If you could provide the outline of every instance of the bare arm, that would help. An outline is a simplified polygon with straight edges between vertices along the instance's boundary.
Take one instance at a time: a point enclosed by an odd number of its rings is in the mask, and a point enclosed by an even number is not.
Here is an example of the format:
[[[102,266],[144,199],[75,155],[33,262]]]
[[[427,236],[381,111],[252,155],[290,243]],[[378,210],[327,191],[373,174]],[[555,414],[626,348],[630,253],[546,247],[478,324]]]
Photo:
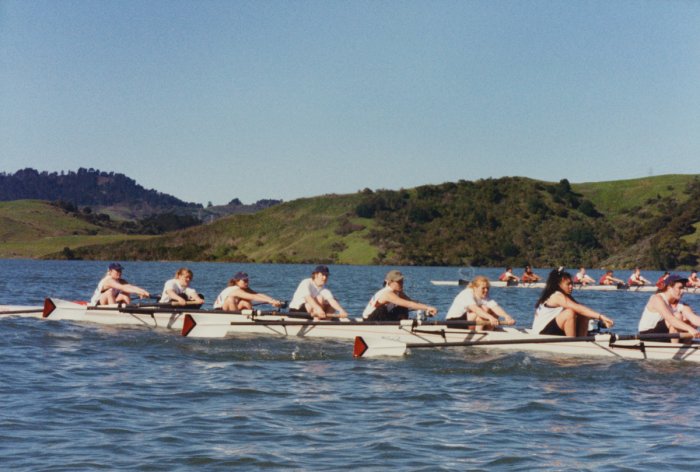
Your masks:
[[[126,283],[120,283],[119,281],[112,279],[105,281],[104,286],[105,288],[116,289],[128,294],[136,294],[142,297],[148,297],[151,295],[146,290],[141,288],[137,286]]]
[[[560,306],[566,309],[570,309],[576,313],[582,316],[593,319],[600,320],[604,323],[605,327],[610,328],[614,325],[614,321],[610,318],[583,305],[576,302],[560,293],[556,293],[549,299],[558,306]]]
[[[420,303],[411,299],[406,295],[401,296],[393,292],[387,291],[380,299],[379,301],[385,303],[390,303],[407,308],[410,310],[425,310],[429,316],[434,316],[438,311],[436,307]]]
[[[660,294],[658,294],[653,296],[649,304],[649,308],[662,315],[664,319],[669,325],[674,327],[680,331],[691,333],[695,337],[700,337],[700,333],[695,328],[684,322],[675,316],[674,315],[662,298]]]
[[[250,301],[254,301],[266,303],[270,304],[277,307],[281,306],[282,302],[269,296],[265,294],[256,292],[253,290],[245,290],[241,289],[239,290],[235,290],[231,296]]]

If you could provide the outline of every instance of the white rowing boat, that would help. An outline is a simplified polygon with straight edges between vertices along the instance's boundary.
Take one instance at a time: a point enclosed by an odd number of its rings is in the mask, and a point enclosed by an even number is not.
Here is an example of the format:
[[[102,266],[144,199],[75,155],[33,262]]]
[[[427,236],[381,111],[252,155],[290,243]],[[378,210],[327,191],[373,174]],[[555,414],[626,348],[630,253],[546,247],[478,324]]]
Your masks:
[[[574,284],[574,291],[605,291],[628,292],[655,292],[658,288],[653,285],[636,286],[622,285],[590,285]],[[497,281],[490,281],[491,287],[506,288],[523,288],[542,289],[546,286],[544,282],[535,282],[529,283]],[[431,280],[431,284],[438,286],[465,286],[469,284],[469,281],[464,279],[458,279],[460,280],[448,281]],[[683,290],[685,294],[700,294],[700,287],[687,287]]]
[[[531,334],[530,330],[505,327],[495,331],[485,331],[473,334],[468,340],[453,342],[446,341],[436,342],[427,339],[410,342],[389,337],[356,337],[354,351],[354,357],[403,356],[411,349],[428,348],[474,347],[524,351],[536,351],[563,355],[628,359],[678,360],[700,362],[700,344],[694,342],[690,344],[663,342],[675,338],[683,337],[677,334],[619,335],[608,333],[582,337],[567,337]]]
[[[237,312],[193,309],[185,307],[154,305],[156,306],[102,306],[94,307],[84,304],[57,299],[47,298],[42,312],[37,316],[49,320],[65,320],[110,325],[144,326],[150,328],[160,328],[178,331],[182,336],[204,338],[219,338],[243,334],[261,334],[265,335],[344,339],[352,340],[357,336],[390,336],[410,342],[423,338],[440,339],[452,342],[463,341],[474,332],[468,328],[474,324],[461,321],[447,323],[417,320],[408,320],[393,322],[370,322],[354,319],[314,320],[307,314],[272,311],[248,310]]]
[[[121,305],[89,306],[83,302],[74,302],[53,298],[46,298],[40,317],[49,320],[63,320],[92,323],[106,325],[143,326],[150,328],[161,328],[182,331],[184,315],[191,308],[185,307],[179,308],[160,304],[142,305]]]
[[[411,349],[425,348],[468,347],[494,348],[524,351],[540,351],[565,355],[630,359],[651,359],[700,361],[700,344],[672,344],[658,339],[670,339],[679,335],[627,335],[603,334],[578,338],[558,337],[531,334],[530,330],[505,327],[495,331],[474,330],[470,323],[462,321],[446,322],[407,320],[396,322],[367,322],[360,319],[348,320],[314,320],[302,314],[250,310],[238,313],[165,306],[116,306],[90,307],[85,304],[55,299],[47,299],[40,314],[35,307],[18,307],[16,316],[29,316],[52,320],[66,320],[111,325],[125,325],[174,330],[184,336],[193,337],[217,338],[246,334],[254,334],[355,340],[354,353],[357,357],[392,356],[402,355]]]

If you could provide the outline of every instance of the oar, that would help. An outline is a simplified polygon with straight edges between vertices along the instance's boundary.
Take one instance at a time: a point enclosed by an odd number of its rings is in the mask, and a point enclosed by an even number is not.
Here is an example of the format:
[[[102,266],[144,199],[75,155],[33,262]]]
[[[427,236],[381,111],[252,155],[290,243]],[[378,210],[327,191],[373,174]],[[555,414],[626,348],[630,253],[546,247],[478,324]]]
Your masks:
[[[32,309],[29,308],[23,309],[4,310],[0,311],[0,316],[7,315],[15,315],[24,314],[37,313],[41,313],[43,309],[42,307],[37,306],[36,308]]]
[[[357,336],[355,340],[353,353],[354,357],[403,356],[409,348],[433,348],[501,345],[558,343],[593,342],[607,342],[612,343],[623,340],[664,341],[672,339],[689,339],[693,337],[687,333],[655,334],[618,335],[611,333],[590,336],[572,337],[559,336],[529,339],[512,339],[434,343],[430,342],[424,343],[405,343],[391,339],[379,337],[367,337]]]
[[[203,304],[195,301],[187,301],[184,305],[176,302],[172,301],[171,302],[161,303],[131,303],[127,305],[123,305],[119,308],[125,309],[132,308],[165,308],[190,307],[199,308]]]

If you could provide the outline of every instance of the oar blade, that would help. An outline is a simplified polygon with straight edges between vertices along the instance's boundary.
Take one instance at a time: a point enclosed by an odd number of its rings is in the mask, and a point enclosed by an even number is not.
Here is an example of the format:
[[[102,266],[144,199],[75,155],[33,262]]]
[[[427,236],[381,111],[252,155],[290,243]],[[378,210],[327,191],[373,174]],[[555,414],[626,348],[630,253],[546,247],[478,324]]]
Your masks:
[[[379,337],[356,336],[354,344],[353,353],[353,357],[397,357],[404,356],[407,351],[407,347],[406,343],[400,342],[395,340]]]
[[[222,338],[226,336],[228,323],[205,323],[190,314],[186,314],[184,318],[181,333],[182,337],[201,338]]]

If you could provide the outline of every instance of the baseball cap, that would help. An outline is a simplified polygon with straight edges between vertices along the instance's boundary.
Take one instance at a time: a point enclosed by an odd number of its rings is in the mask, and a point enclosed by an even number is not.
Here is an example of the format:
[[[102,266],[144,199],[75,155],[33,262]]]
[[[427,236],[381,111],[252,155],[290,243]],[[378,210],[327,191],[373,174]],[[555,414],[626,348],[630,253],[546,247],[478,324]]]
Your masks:
[[[396,270],[392,270],[387,273],[385,280],[388,282],[395,282],[402,281],[404,278],[403,274],[400,271]]]
[[[248,274],[245,272],[238,272],[234,275],[233,279],[238,280],[248,280],[249,278]]]
[[[685,285],[687,284],[688,280],[687,278],[684,278],[676,274],[673,274],[668,277],[664,280],[663,288],[665,288],[672,285],[677,282],[682,282],[684,286]]]
[[[123,271],[123,267],[118,263],[110,263],[108,267],[109,270],[112,270]]]
[[[312,273],[321,273],[325,275],[329,275],[329,269],[327,266],[323,265],[318,265],[313,271]]]

